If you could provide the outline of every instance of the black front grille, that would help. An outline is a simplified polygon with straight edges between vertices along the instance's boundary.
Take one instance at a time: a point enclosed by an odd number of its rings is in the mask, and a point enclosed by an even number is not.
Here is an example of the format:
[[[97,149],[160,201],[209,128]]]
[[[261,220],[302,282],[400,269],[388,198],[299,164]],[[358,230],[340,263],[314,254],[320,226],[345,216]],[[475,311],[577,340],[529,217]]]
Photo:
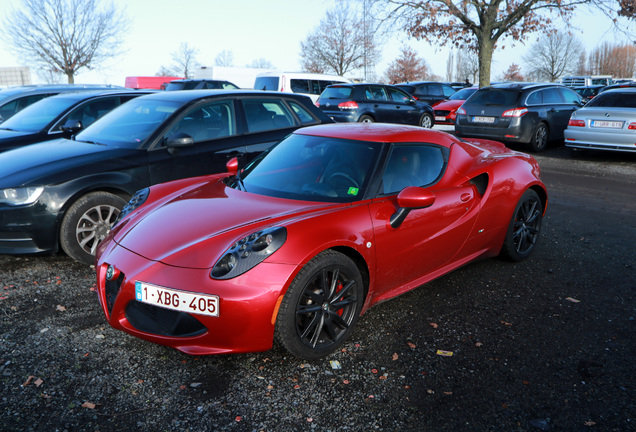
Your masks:
[[[112,309],[115,301],[125,277],[124,273],[120,273],[118,278],[114,280],[105,280],[105,293],[106,303],[109,315],[112,313]]]
[[[435,110],[434,112],[435,116],[443,116],[445,117],[449,115],[450,113],[450,111],[448,110]]]
[[[164,336],[179,337],[189,337],[201,335],[207,331],[206,327],[194,317],[186,313],[167,309],[133,300],[128,303],[125,314],[128,321],[136,328],[141,331]]]

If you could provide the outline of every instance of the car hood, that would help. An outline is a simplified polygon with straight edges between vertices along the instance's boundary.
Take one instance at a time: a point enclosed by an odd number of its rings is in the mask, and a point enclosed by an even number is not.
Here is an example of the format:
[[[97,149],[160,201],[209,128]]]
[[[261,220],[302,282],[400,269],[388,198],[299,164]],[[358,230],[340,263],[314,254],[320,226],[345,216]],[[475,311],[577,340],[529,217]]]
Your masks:
[[[193,268],[211,268],[226,250],[233,244],[244,237],[266,227],[286,223],[291,219],[341,206],[343,204],[322,203],[275,198],[240,191],[228,187],[217,177],[210,181],[199,182],[162,198],[161,202],[153,203],[129,220],[122,222],[126,225],[119,230],[115,229],[114,241],[127,249],[152,261],[159,261],[171,266]],[[153,199],[151,190],[149,199]]]
[[[65,181],[80,176],[82,172],[95,173],[95,163],[106,159],[117,158],[121,160],[126,160],[126,156],[138,150],[116,148],[108,146],[75,141],[66,139],[56,139],[19,148],[9,151],[0,154],[0,189],[14,187],[36,185],[43,185]]]
[[[448,110],[452,111],[455,110],[461,106],[465,101],[463,100],[445,100],[433,105],[434,110]]]

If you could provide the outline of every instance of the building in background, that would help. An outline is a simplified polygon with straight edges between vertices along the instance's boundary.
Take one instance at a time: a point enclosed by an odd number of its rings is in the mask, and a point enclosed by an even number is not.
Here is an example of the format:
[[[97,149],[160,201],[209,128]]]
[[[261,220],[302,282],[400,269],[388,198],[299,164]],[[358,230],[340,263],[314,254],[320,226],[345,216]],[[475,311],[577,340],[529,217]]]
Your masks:
[[[28,67],[0,67],[0,88],[3,87],[23,85],[28,85],[32,84],[30,68]]]

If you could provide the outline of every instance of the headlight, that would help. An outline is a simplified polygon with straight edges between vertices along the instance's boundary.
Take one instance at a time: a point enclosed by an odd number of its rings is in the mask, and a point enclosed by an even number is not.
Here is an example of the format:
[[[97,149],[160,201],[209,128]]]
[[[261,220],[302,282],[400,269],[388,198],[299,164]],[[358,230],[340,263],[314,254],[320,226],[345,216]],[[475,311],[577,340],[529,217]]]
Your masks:
[[[149,195],[149,188],[145,188],[136,192],[126,205],[124,206],[113,225],[114,226],[127,215],[142,205],[147,199]]]
[[[264,260],[282,246],[286,239],[286,229],[283,227],[275,227],[262,230],[245,237],[234,244],[227,250],[215,265],[210,274],[213,279],[229,279],[241,275],[257,265]]]
[[[40,196],[42,193],[44,188],[40,186],[38,187],[32,187],[12,188],[0,190],[0,203],[12,206],[16,206],[33,204]]]

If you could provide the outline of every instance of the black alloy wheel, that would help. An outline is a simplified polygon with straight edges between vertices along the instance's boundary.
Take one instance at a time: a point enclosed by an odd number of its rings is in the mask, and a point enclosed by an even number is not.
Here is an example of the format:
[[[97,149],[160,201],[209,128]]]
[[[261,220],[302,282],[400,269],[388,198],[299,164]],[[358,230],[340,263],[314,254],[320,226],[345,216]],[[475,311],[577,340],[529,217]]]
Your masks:
[[[292,283],[281,304],[276,323],[277,338],[288,351],[298,357],[310,360],[322,358],[335,351],[348,337],[357,321],[364,301],[364,289],[361,274],[354,262],[344,254],[329,250],[314,257],[300,272]]]
[[[537,126],[533,135],[532,140],[530,144],[532,151],[537,152],[542,152],[547,148],[549,140],[549,131],[547,125],[541,121]]]
[[[542,223],[543,213],[543,205],[537,193],[533,190],[529,188],[523,195],[516,206],[513,217],[509,225],[506,237],[501,252],[502,256],[513,261],[521,261],[527,258],[533,250],[539,238]]]

